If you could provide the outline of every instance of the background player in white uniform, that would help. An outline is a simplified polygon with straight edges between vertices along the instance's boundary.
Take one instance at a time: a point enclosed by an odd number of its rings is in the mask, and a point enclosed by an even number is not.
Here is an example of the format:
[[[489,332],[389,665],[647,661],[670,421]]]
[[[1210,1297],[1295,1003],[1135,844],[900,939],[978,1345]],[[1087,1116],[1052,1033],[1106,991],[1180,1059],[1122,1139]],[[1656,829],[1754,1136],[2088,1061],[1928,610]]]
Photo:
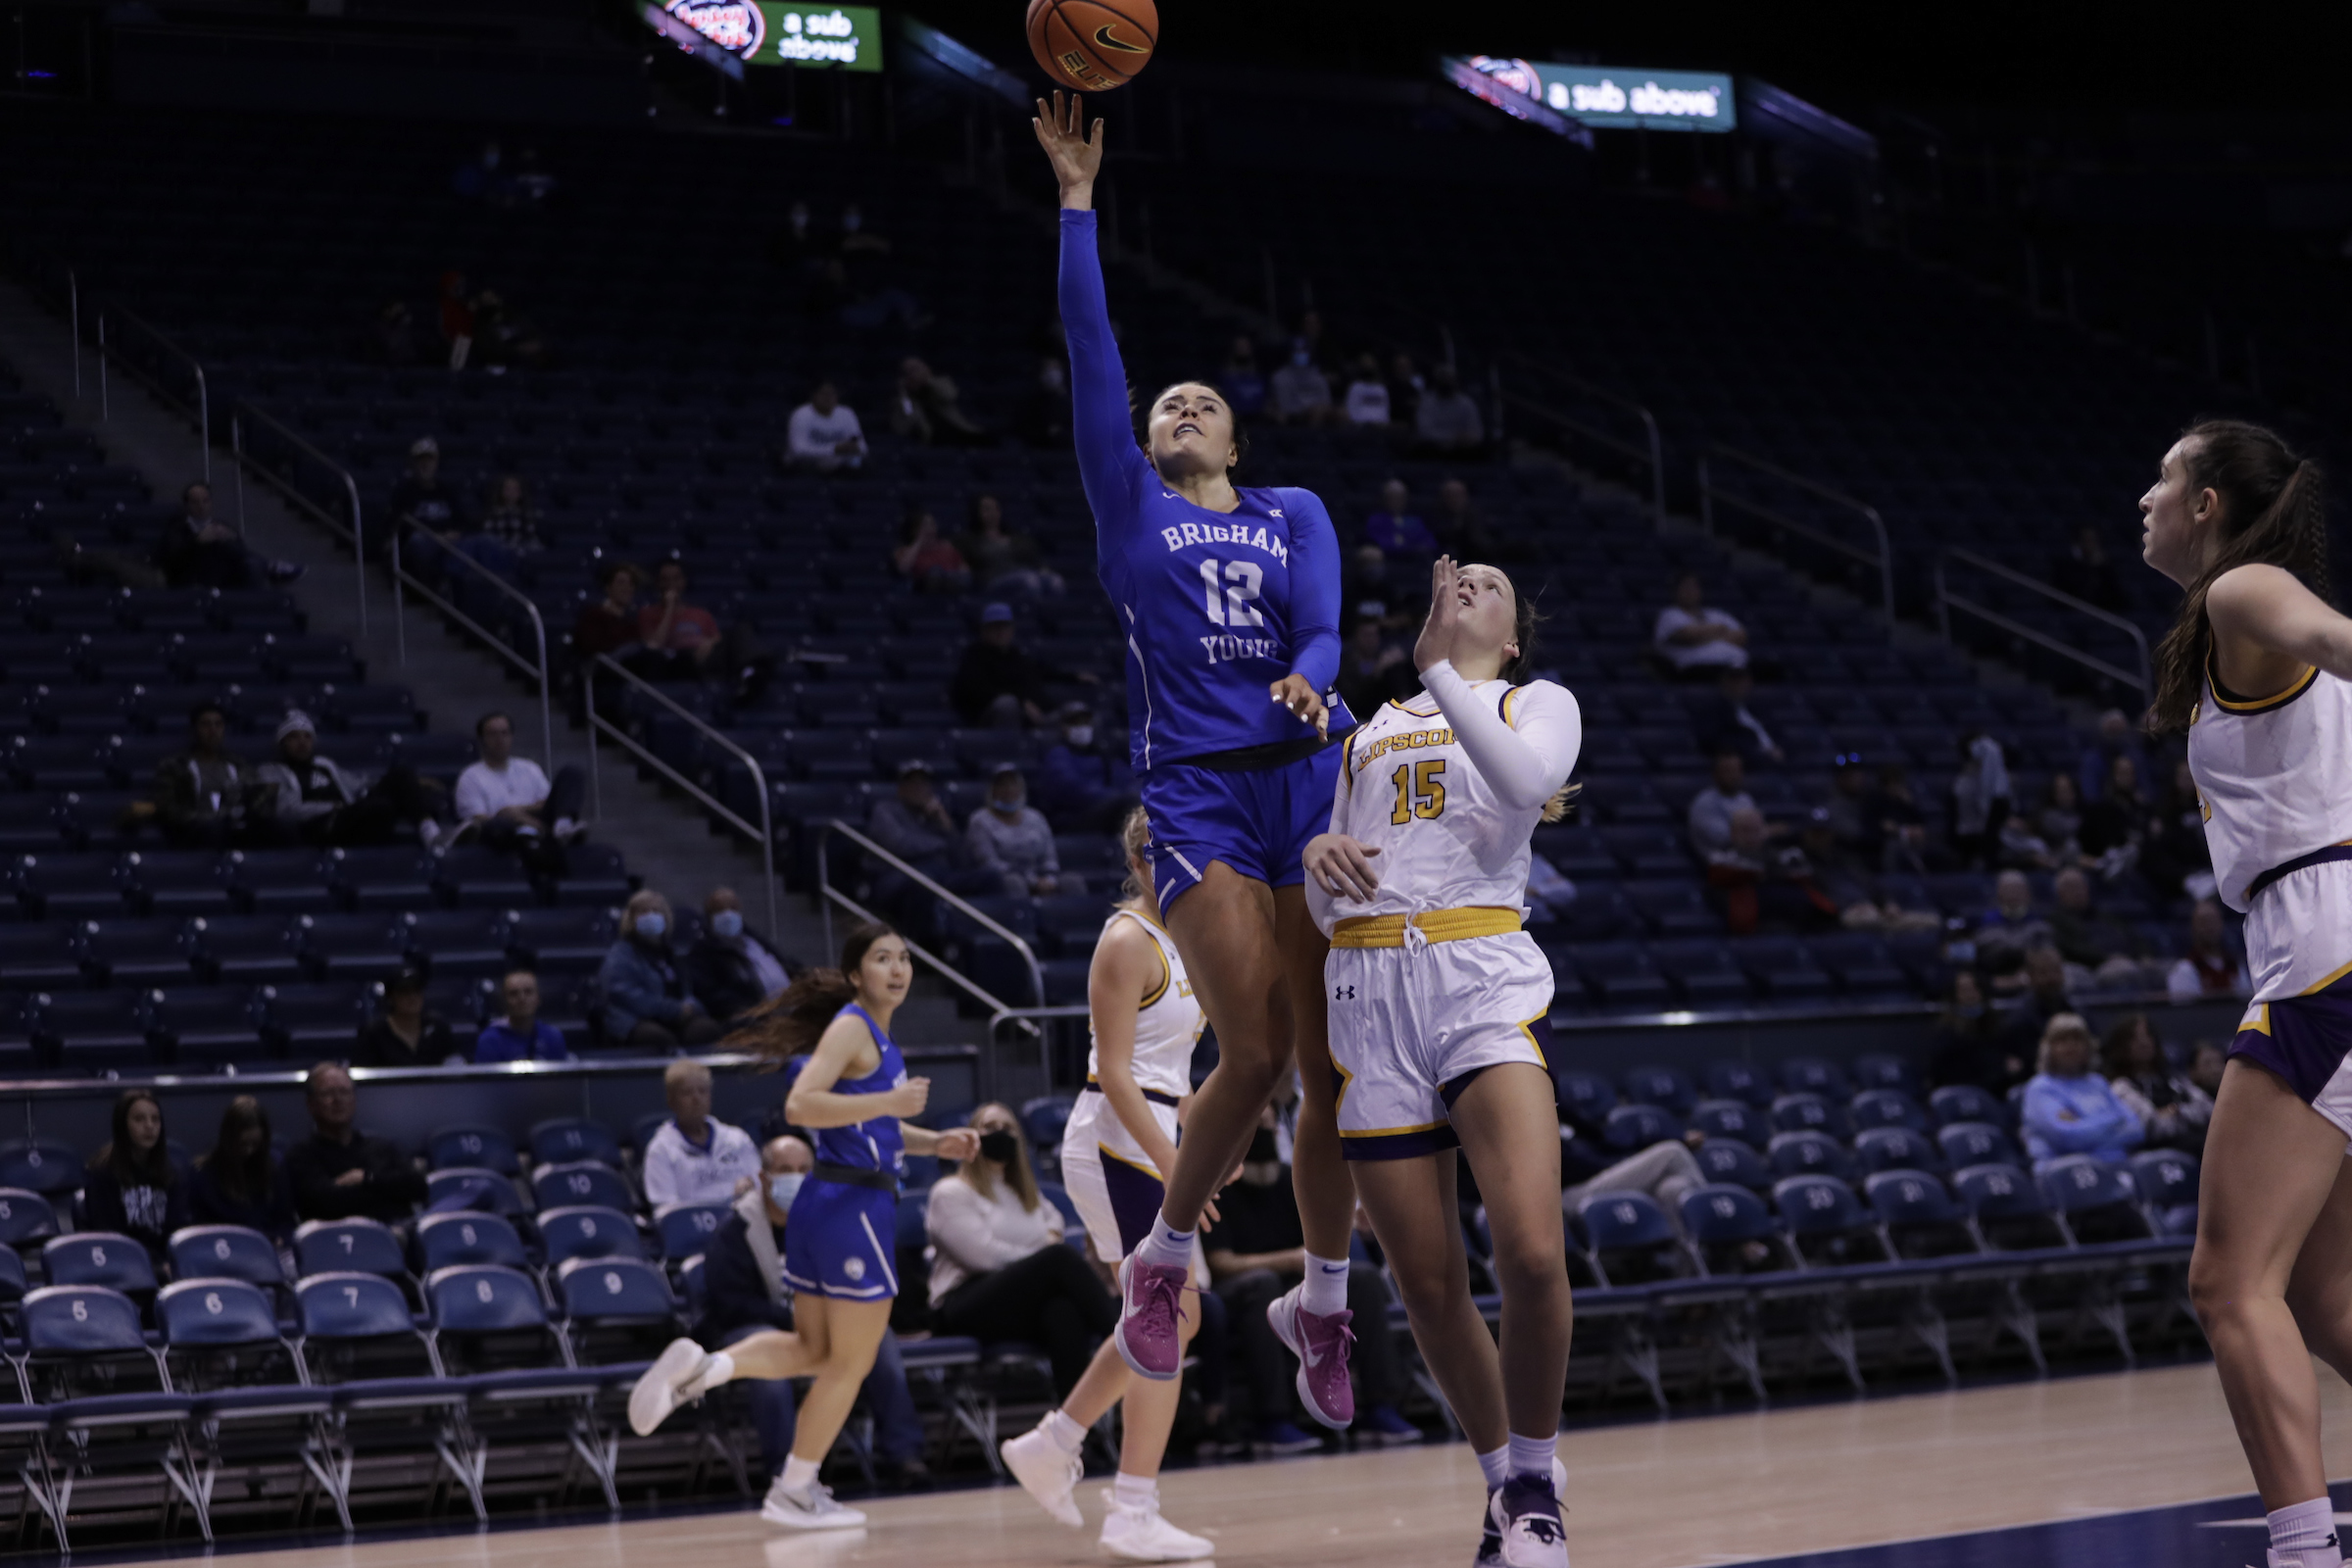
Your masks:
[[[2187,590],[2174,628],[2159,648],[2151,731],[2185,730],[2216,877],[2224,900],[2242,910],[2256,1000],[2232,1045],[2206,1142],[2190,1292],[2269,1519],[2273,1568],[2340,1568],[2342,1559],[2326,1484],[2313,1352],[2352,1377],[2352,622],[2327,604],[2326,520],[2320,474],[2270,431],[2231,420],[2196,424],[2165,454],[2157,482],[2142,498],[2145,561]]]
[[[1559,685],[1526,680],[1534,614],[1497,568],[1435,564],[1431,612],[1413,654],[1425,688],[1409,702],[1390,704],[1349,737],[1329,830],[1305,851],[1311,906],[1332,942],[1325,974],[1342,1146],[1407,1309],[1421,1353],[1478,1452],[1490,1486],[1488,1533],[1478,1560],[1527,1568],[1566,1568],[1557,1492],[1556,1438],[1570,1346],[1571,1308],[1559,1206],[1558,1122],[1546,1056],[1553,974],[1521,923],[1533,828],[1559,811],[1583,737],[1578,703]],[[1456,1147],[1467,1152],[1487,1209],[1503,1301],[1499,1356],[1469,1292],[1456,1191]]]
[[[1158,921],[1149,861],[1150,825],[1143,808],[1128,815],[1121,834],[1130,873],[1126,896],[1106,923],[1090,966],[1089,999],[1093,1042],[1086,1085],[1066,1125],[1061,1152],[1062,1182],[1078,1209],[1098,1257],[1116,1268],[1150,1228],[1164,1200],[1162,1173],[1173,1167],[1180,1104],[1191,1094],[1191,1062],[1204,1020],[1173,940]],[[1156,1478],[1178,1406],[1182,1382],[1137,1378],[1107,1339],[1058,1410],[1050,1411],[1033,1431],[1004,1442],[1000,1449],[1011,1472],[1050,1514],[1074,1529],[1084,1522],[1071,1494],[1082,1472],[1080,1450],[1087,1429],[1124,1398],[1121,1451],[1100,1543],[1113,1556],[1136,1561],[1181,1561],[1210,1556],[1214,1544],[1170,1526],[1158,1513]],[[1199,1323],[1198,1297],[1187,1292],[1180,1309],[1180,1336],[1188,1345]]]

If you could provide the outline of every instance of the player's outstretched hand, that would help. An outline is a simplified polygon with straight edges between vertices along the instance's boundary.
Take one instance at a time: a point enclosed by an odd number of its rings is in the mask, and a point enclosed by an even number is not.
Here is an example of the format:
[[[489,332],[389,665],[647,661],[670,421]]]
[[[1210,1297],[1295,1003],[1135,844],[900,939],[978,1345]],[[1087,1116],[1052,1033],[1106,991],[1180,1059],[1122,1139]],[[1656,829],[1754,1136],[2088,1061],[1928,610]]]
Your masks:
[[[1432,600],[1430,612],[1412,652],[1416,670],[1423,672],[1451,658],[1461,611],[1458,567],[1450,556],[1441,556],[1432,566]]]
[[[1061,207],[1083,211],[1091,207],[1091,192],[1102,163],[1103,147],[1103,121],[1098,118],[1089,131],[1083,117],[1083,96],[1054,91],[1051,105],[1044,99],[1037,100],[1037,115],[1033,119],[1033,131],[1050,159],[1061,192]]]
[[[1370,860],[1382,852],[1346,834],[1324,833],[1311,839],[1302,856],[1306,874],[1331,896],[1369,902],[1377,892],[1379,877]]]
[[[1314,726],[1318,736],[1328,738],[1329,714],[1321,696],[1303,676],[1293,673],[1269,685],[1271,701],[1287,707],[1302,723]]]

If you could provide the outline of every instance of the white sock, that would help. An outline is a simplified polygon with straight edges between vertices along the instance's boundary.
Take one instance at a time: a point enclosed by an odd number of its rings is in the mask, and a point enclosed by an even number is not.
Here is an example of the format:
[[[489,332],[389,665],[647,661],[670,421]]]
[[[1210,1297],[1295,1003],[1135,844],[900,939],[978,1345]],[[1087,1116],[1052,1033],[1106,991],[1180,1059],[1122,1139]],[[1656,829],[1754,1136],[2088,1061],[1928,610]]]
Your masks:
[[[1510,1448],[1507,1445],[1487,1452],[1478,1452],[1476,1456],[1488,1488],[1500,1488],[1509,1477]]]
[[[1163,1215],[1154,1218],[1149,1236],[1137,1247],[1136,1255],[1146,1263],[1157,1266],[1189,1268],[1196,1233],[1192,1230],[1179,1231],[1169,1225]]]
[[[1512,1475],[1539,1479],[1546,1490],[1551,1486],[1552,1463],[1557,1451],[1556,1435],[1540,1438],[1530,1438],[1514,1433],[1509,1436],[1508,1450],[1509,1471]]]
[[[2337,1568],[2343,1561],[2335,1531],[2333,1502],[2328,1495],[2268,1513],[2271,1548],[2287,1568]]]
[[[1115,1476],[1113,1486],[1113,1498],[1116,1506],[1123,1509],[1157,1512],[1157,1491],[1155,1478],[1132,1476],[1122,1471]]]
[[[1310,1252],[1306,1254],[1301,1303],[1305,1310],[1321,1315],[1328,1315],[1346,1309],[1349,1263],[1345,1256],[1335,1260],[1320,1257]]]
[[[735,1363],[728,1353],[721,1351],[711,1353],[700,1375],[681,1387],[682,1394],[692,1396],[731,1381],[735,1375]]]
[[[819,1469],[819,1464],[795,1454],[789,1456],[779,1482],[787,1494],[806,1496],[816,1482]]]
[[[1082,1446],[1087,1429],[1057,1407],[1047,1412],[1037,1428],[1057,1447],[1071,1455],[1077,1454]]]

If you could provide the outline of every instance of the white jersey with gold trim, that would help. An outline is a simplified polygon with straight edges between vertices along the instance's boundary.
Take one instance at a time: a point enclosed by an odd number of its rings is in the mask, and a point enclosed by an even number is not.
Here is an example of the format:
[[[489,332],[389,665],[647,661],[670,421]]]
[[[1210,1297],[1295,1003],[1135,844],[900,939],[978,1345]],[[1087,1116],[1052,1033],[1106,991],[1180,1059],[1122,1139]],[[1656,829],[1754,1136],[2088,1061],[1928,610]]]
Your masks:
[[[1532,831],[1542,819],[1544,805],[1512,806],[1503,801],[1468,756],[1435,699],[1424,689],[1408,701],[1389,703],[1347,738],[1330,829],[1380,850],[1371,863],[1379,884],[1373,899],[1336,898],[1308,877],[1309,907],[1327,936],[1341,919],[1483,906],[1524,911]],[[1500,720],[1550,756],[1565,754],[1561,775],[1572,765],[1581,740],[1581,715],[1574,696],[1555,683],[1541,681],[1515,687],[1498,679],[1467,684],[1473,701],[1492,706]]]
[[[2352,684],[2313,666],[2281,693],[2252,702],[2224,695],[2210,676],[2189,729],[2187,750],[2220,896],[2232,908],[2245,911],[2251,886],[2264,872],[2313,852],[2352,840]]]
[[[1191,1064],[1195,1049],[1204,1027],[1204,1017],[1170,933],[1154,919],[1133,909],[1119,908],[1104,922],[1104,937],[1122,920],[1133,920],[1152,939],[1160,960],[1159,979],[1139,1004],[1132,1068],[1138,1087],[1181,1099],[1192,1092]],[[1090,1029],[1088,1083],[1096,1082],[1099,1067]]]

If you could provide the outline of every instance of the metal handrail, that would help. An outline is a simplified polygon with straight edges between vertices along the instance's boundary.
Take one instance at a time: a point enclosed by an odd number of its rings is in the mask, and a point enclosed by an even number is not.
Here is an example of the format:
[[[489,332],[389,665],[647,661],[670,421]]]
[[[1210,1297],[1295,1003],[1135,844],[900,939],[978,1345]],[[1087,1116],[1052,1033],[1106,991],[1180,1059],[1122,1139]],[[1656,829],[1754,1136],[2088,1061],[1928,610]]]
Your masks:
[[[820,893],[824,896],[825,942],[829,952],[832,946],[830,903],[838,903],[863,919],[877,919],[830,884],[826,845],[832,833],[840,833],[867,854],[895,868],[982,928],[1005,941],[1024,959],[1038,1005],[1045,1005],[1045,992],[1041,965],[1029,942],[848,823],[834,817],[824,824],[817,845]],[[954,982],[996,1011],[1007,1005],[957,972],[933,959]]]
[[[1703,453],[1696,467],[1703,527],[1710,536],[1714,533],[1714,503],[1718,498],[1787,529],[1879,569],[1884,612],[1892,620],[1896,612],[1891,540],[1882,515],[1869,503],[1739,449],[1715,444]],[[1879,545],[1875,555],[1827,531],[1732,493],[1716,490],[1710,465],[1719,459],[1760,471],[1829,502],[1859,514],[1870,525]]]
[[[555,768],[551,669],[546,629],[539,608],[528,596],[472,558],[454,548],[445,552],[445,560],[459,562],[524,608],[529,615],[539,659],[534,666],[501,637],[479,623],[428,584],[408,571],[402,563],[401,530],[396,522],[391,531],[391,562],[398,653],[401,664],[406,667],[405,610],[404,585],[415,588],[418,595],[514,665],[538,679],[546,764],[551,776]]]
[[[354,552],[358,593],[357,608],[360,633],[364,639],[368,630],[368,569],[360,490],[352,474],[282,422],[250,402],[240,400],[231,407],[231,450],[243,472],[247,466],[281,495],[351,544]],[[245,451],[243,424],[248,419],[274,432],[297,451],[341,479],[347,492],[351,511],[349,527]],[[244,518],[240,509],[239,531],[244,532]]]
[[[193,373],[197,397],[193,410],[163,383],[142,369],[121,347],[120,332],[114,345],[106,344],[101,334],[102,352],[111,352],[126,371],[167,403],[195,415],[199,429],[203,481],[211,483],[209,405],[208,383],[204,368],[194,355],[134,312],[103,296],[97,301],[102,321],[110,315],[118,324],[125,323],[170,355],[183,362]],[[77,283],[69,272],[70,286],[77,290]],[[77,298],[73,307],[77,314]]]
[[[2153,700],[2154,686],[2151,651],[2143,630],[2130,620],[1969,550],[1953,547],[1940,552],[1934,570],[1938,626],[1946,641],[1953,641],[1949,612],[1955,609],[1975,615],[2015,636],[2026,639],[2120,682],[2138,687],[2144,701]],[[1946,565],[1954,562],[1986,572],[2033,591],[2073,611],[2126,633],[2134,647],[2138,668],[2135,674],[1983,605],[1952,593],[1947,584]]]
[[[583,702],[587,717],[590,777],[594,812],[601,817],[601,757],[597,743],[598,732],[606,732],[679,787],[733,829],[758,843],[762,850],[768,930],[777,930],[779,913],[772,810],[763,770],[751,755],[716,728],[607,655],[599,655],[582,664]],[[760,822],[756,827],[625,731],[603,716],[596,704],[594,682],[601,665],[677,714],[750,767],[760,803]]]
[[[1041,1080],[1050,1092],[1053,1081],[1053,1035],[1049,1032],[1035,1027],[1037,1021],[1091,1017],[1091,1007],[1085,1004],[1060,1004],[1021,1008],[1002,1006],[989,1017],[987,1039],[989,1049],[984,1060],[993,1062],[998,1049],[998,1031],[1006,1022],[1021,1022],[1036,1034],[1039,1048]]]
[[[1653,524],[1663,527],[1666,517],[1663,446],[1660,425],[1649,408],[1624,394],[1513,351],[1508,356],[1512,361],[1570,387],[1582,395],[1631,413],[1642,422],[1646,438],[1646,450],[1566,415],[1514,389],[1501,392],[1502,399],[1625,456],[1647,463],[1650,470]]]

